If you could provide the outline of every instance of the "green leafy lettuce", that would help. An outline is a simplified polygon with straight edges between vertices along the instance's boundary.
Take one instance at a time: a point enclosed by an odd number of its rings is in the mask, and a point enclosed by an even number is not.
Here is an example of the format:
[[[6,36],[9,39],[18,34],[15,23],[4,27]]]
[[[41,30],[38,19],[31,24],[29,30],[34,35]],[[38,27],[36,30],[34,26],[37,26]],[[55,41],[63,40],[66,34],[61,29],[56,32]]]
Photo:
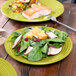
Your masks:
[[[29,61],[38,61],[42,59],[42,53],[40,48],[38,47],[34,47],[36,48],[32,48],[34,49],[29,53],[28,58]]]
[[[10,41],[13,42],[17,39],[16,38],[20,36],[22,34],[18,32],[13,32],[13,35]]]

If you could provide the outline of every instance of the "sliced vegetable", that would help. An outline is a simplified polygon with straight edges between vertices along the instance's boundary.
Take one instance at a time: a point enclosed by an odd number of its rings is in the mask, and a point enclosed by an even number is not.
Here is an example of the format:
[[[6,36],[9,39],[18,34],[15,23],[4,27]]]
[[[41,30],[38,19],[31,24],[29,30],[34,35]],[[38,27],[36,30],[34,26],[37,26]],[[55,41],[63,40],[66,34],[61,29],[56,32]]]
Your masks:
[[[26,56],[32,51],[33,47],[29,46],[25,52],[24,51],[24,55],[26,55]]]
[[[38,36],[37,35],[33,35],[33,37],[38,38]]]
[[[51,32],[52,32],[58,36],[60,35],[60,32],[55,30],[51,30]]]
[[[21,41],[23,37],[23,35],[19,35],[21,36],[17,37],[12,47],[12,49],[16,47]]]
[[[23,10],[29,9],[31,5],[30,6],[30,2],[29,4],[30,0],[16,0],[18,1],[13,1],[13,2],[9,4],[10,9],[12,9],[12,11],[17,13],[20,12],[25,11]]]
[[[49,55],[55,55],[59,53],[61,51],[62,47],[51,47],[53,46],[49,47],[48,54]]]
[[[54,38],[59,37],[57,35],[51,32],[46,32],[46,33],[49,39],[50,38]]]

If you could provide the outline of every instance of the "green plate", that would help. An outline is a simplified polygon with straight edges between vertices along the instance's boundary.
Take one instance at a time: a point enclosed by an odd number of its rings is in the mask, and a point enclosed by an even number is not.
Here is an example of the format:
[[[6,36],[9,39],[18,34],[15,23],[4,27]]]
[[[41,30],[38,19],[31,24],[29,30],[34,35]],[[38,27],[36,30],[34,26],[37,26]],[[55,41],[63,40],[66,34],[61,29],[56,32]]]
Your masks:
[[[17,21],[28,22],[40,22],[49,20],[51,19],[44,19],[45,16],[44,16],[34,19],[29,20],[27,19],[23,16],[22,15],[21,13],[13,13],[11,9],[10,9],[8,5],[12,2],[16,0],[9,0],[7,1],[2,5],[1,10],[4,15],[9,18]],[[52,11],[50,15],[47,16],[53,16],[57,17],[61,15],[64,11],[64,7],[59,1],[55,0],[39,0],[42,4],[47,6],[48,7],[52,9]]]
[[[20,56],[15,56],[14,53],[15,50],[14,50],[11,48],[13,44],[12,42],[8,42],[10,41],[12,36],[14,35],[12,34],[6,39],[5,44],[5,48],[7,53],[13,58],[18,61],[19,61],[23,63],[34,65],[45,65],[54,63],[59,61],[63,59],[69,55],[72,49],[73,45],[71,39],[69,37],[67,38],[65,43],[63,47],[61,52],[59,54],[52,56],[51,56],[47,58],[43,58],[42,60],[35,62],[31,62],[24,58]],[[24,32],[24,28],[22,29],[17,30],[17,32]],[[57,29],[52,28],[48,27],[47,28],[48,30],[52,29],[57,30]],[[37,26],[40,28],[42,26]],[[34,25],[33,27],[35,27]],[[58,30],[58,31],[59,31],[60,30]]]
[[[0,76],[17,76],[17,74],[15,70],[10,63],[9,63],[5,60],[1,58],[0,59]]]

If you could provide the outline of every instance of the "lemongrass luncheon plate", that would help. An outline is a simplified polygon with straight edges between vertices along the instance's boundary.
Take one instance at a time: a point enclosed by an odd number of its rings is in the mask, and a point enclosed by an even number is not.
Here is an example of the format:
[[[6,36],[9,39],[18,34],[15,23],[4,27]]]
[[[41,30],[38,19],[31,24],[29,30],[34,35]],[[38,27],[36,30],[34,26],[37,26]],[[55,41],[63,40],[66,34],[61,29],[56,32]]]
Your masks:
[[[7,1],[3,4],[1,8],[1,12],[7,17],[14,20],[18,21],[27,22],[38,22],[47,21],[51,19],[47,19],[43,18],[46,16],[44,16],[34,19],[29,20],[27,19],[23,16],[22,15],[21,13],[13,13],[11,9],[9,8],[9,4],[14,1],[16,0],[9,0]],[[53,16],[57,17],[61,15],[61,13],[62,15],[64,11],[64,7],[59,1],[55,0],[39,0],[41,4],[42,4],[52,9],[52,10],[51,14],[47,15],[48,16]]]
[[[9,63],[5,60],[1,58],[0,59],[0,76],[17,76],[17,74],[15,70],[10,63]]]
[[[51,64],[59,61],[65,58],[66,57],[69,55],[72,49],[73,45],[71,39],[69,37],[66,40],[65,44],[63,45],[62,50],[59,54],[53,56],[51,56],[47,58],[44,58],[41,60],[36,62],[31,62],[26,59],[20,56],[15,56],[14,53],[15,50],[12,49],[12,45],[14,44],[12,42],[10,42],[11,38],[12,38],[13,34],[10,35],[10,36],[8,36],[8,38],[6,39],[6,41],[5,41],[5,49],[6,49],[6,51],[12,58],[14,58],[15,60],[19,61],[19,62],[26,63],[26,64],[31,64],[31,65],[47,65],[47,64]],[[17,32],[24,32],[25,28],[22,28],[22,29],[17,30]],[[54,30],[57,30],[58,29],[50,28],[50,27],[47,27],[48,30],[54,29]],[[33,26],[32,28],[36,26]],[[38,26],[40,28],[41,26]],[[59,30],[58,30],[59,31]]]

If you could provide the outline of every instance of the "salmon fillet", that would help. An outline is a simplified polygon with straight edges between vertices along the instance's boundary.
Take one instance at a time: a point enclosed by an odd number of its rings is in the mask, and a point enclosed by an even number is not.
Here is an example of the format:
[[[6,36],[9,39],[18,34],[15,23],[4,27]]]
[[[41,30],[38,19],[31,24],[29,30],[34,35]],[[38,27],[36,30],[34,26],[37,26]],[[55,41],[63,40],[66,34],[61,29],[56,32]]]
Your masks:
[[[25,18],[30,19],[38,18],[39,17],[50,14],[51,13],[51,9],[45,6],[33,4],[31,7],[32,8],[27,9],[27,10],[22,12],[22,14]]]

